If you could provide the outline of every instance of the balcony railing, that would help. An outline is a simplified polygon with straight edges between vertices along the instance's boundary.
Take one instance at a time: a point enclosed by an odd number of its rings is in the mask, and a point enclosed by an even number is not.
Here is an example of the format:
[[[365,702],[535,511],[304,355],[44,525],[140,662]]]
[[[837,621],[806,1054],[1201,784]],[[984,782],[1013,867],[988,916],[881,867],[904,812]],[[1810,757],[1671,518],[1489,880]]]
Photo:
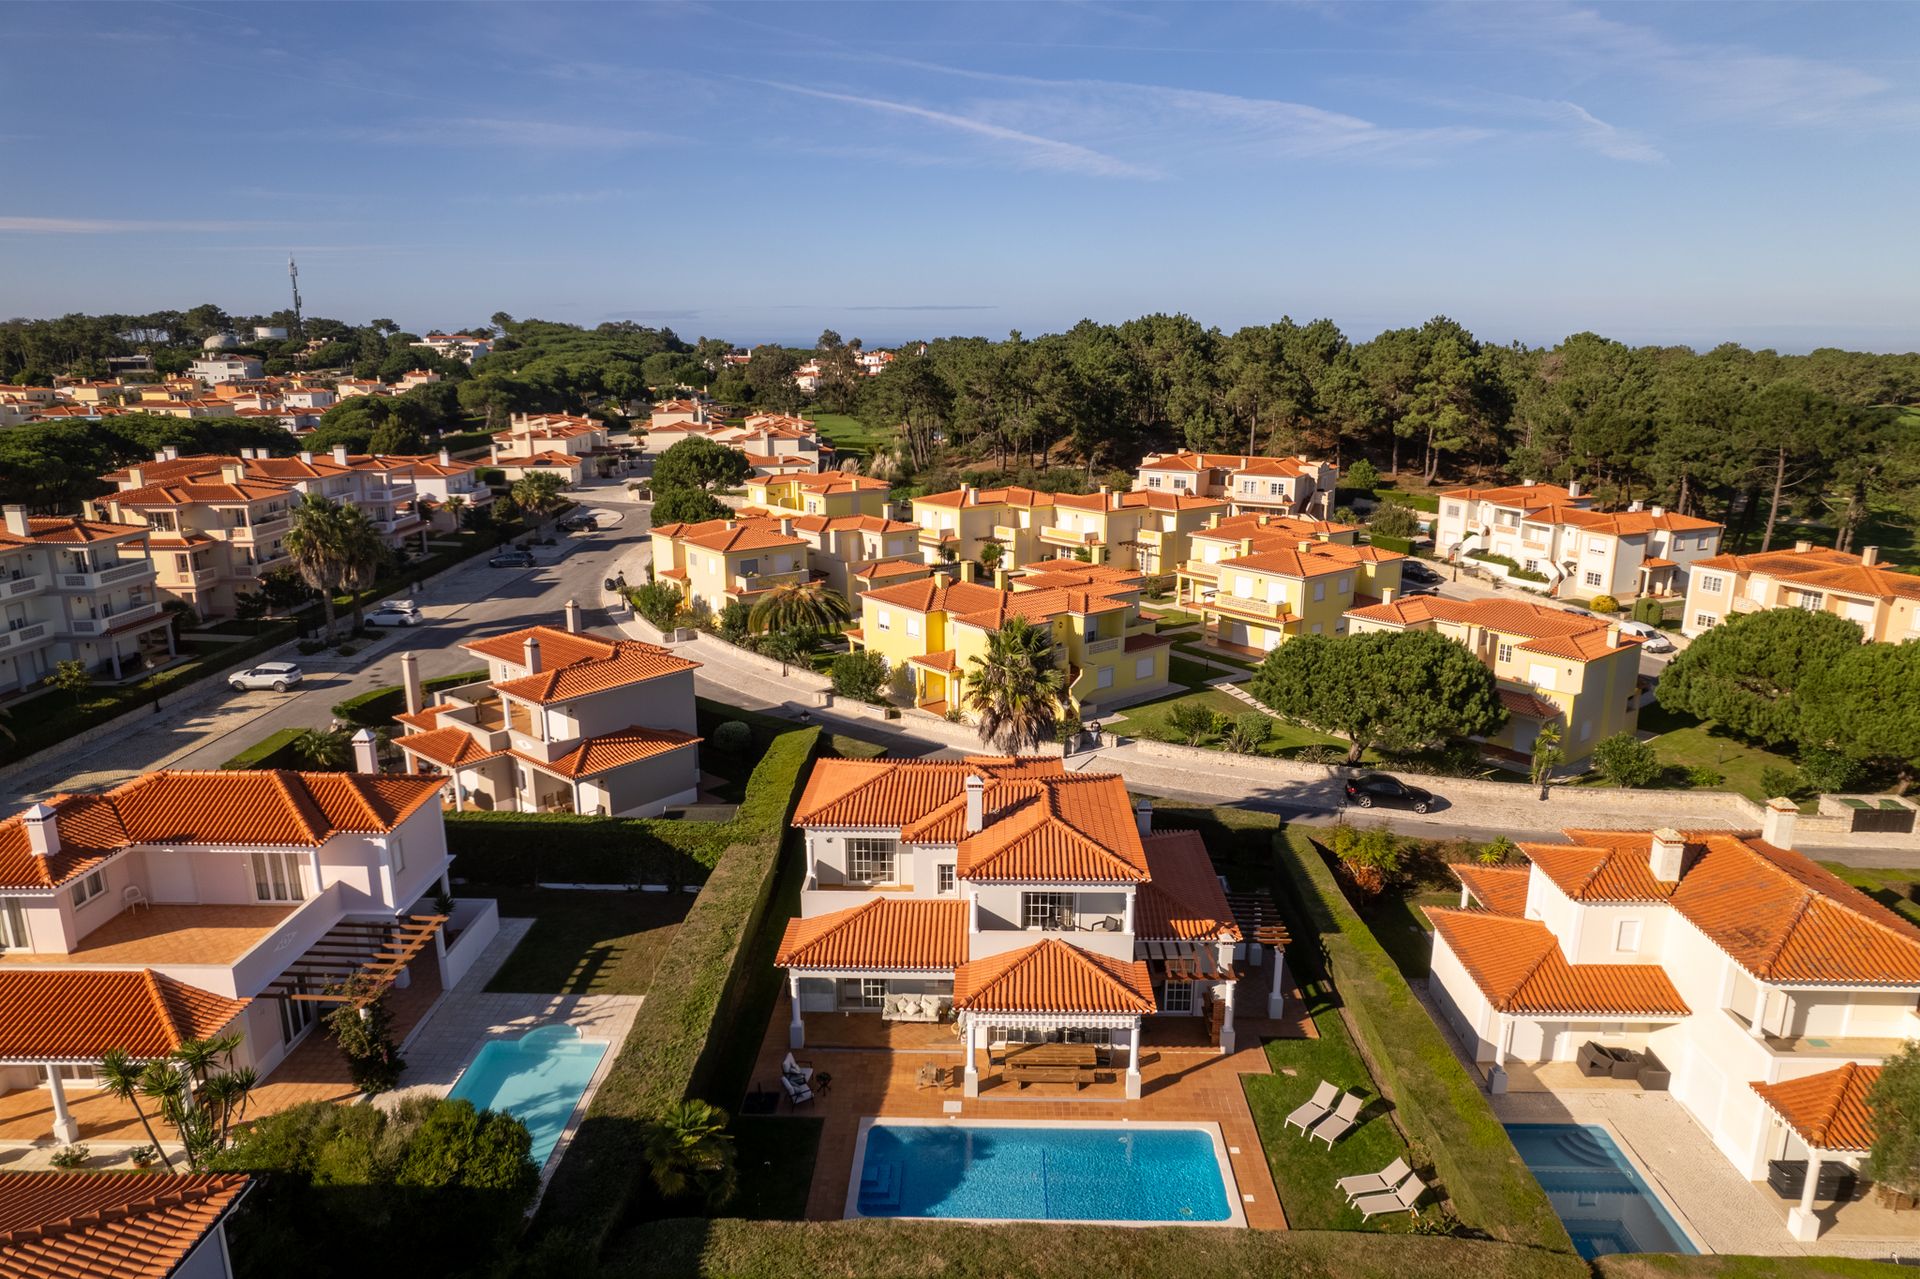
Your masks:
[[[48,624],[43,622],[28,625],[0,633],[0,652],[23,648],[45,639],[49,632]]]
[[[1092,531],[1078,532],[1058,527],[1048,527],[1040,530],[1039,536],[1041,541],[1055,544],[1079,547],[1090,545],[1096,541],[1098,535]]]
[[[99,617],[70,619],[66,628],[70,633],[77,635],[100,635],[124,625],[157,615],[161,607],[158,601],[150,601],[109,615]]]
[[[745,575],[736,575],[731,580],[731,590],[743,593],[766,591],[780,585],[793,584],[803,584],[810,579],[810,573],[805,568],[784,573]]]
[[[8,580],[0,584],[0,595],[8,599],[22,598],[39,592],[48,585],[48,577],[44,574],[31,574]]]
[[[936,529],[920,528],[917,534],[917,541],[923,545],[939,545],[945,542],[957,540],[959,535],[955,529]]]
[[[1268,618],[1278,618],[1289,613],[1287,603],[1253,599],[1221,592],[1204,606]]]
[[[1120,636],[1092,641],[1085,645],[1085,652],[1089,657],[1113,652],[1119,649],[1124,641]]]
[[[107,586],[152,578],[154,569],[146,560],[128,560],[86,571],[75,572],[63,571],[58,574],[58,585],[64,591],[95,591]]]

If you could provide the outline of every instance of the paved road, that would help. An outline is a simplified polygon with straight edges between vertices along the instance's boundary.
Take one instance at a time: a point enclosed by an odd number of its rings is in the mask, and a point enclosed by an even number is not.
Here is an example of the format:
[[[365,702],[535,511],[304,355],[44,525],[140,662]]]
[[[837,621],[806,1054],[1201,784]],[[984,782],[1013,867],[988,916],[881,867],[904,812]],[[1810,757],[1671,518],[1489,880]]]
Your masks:
[[[492,569],[481,558],[440,577],[416,597],[427,621],[382,637],[373,658],[322,661],[299,658],[309,678],[288,693],[215,691],[204,699],[185,692],[158,713],[138,712],[124,720],[127,731],[63,751],[0,780],[0,812],[23,806],[50,793],[110,787],[157,768],[214,769],[245,747],[282,728],[326,727],[332,720],[331,707],[348,696],[400,680],[400,653],[416,651],[423,679],[474,668],[476,662],[458,643],[537,622],[561,623],[567,599],[579,601],[586,629],[606,628],[610,621],[603,581],[634,546],[646,546],[647,507],[632,504],[618,488],[588,489],[575,497],[605,513],[602,521],[615,526],[590,534],[561,535],[561,545],[535,549],[541,564],[528,570]]]

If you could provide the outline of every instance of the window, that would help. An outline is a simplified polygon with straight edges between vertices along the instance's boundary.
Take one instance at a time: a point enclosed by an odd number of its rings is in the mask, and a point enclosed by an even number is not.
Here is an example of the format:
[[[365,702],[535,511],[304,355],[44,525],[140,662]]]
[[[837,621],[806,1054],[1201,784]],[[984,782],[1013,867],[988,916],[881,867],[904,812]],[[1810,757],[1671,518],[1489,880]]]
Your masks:
[[[1283,483],[1279,481],[1271,481],[1268,486],[1269,496],[1279,496],[1283,495],[1285,491],[1285,487]]]
[[[759,560],[754,558],[740,560],[740,575],[748,577],[759,575]]]
[[[175,554],[174,559],[176,573],[183,576],[188,574],[190,570],[190,563],[188,554]]]
[[[1717,615],[1699,612],[1696,616],[1695,623],[1696,629],[1704,630],[1709,629],[1717,624]]]
[[[1793,607],[1806,611],[1820,611],[1821,607],[1822,597],[1818,592],[1809,592],[1795,591],[1789,593],[1788,603]]]
[[[1351,588],[1351,579],[1343,575],[1338,580],[1336,586],[1337,593],[1344,596],[1350,592]]]
[[[871,978],[840,979],[838,986],[840,1007],[845,1008],[883,1008],[887,992],[887,979]]]
[[[1720,593],[1724,587],[1724,581],[1722,577],[1708,574],[1701,577],[1700,586],[1703,591],[1710,593]]]
[[[1101,689],[1106,689],[1112,687],[1114,680],[1114,668],[1110,666],[1103,666],[1098,669],[1096,685]]]
[[[951,863],[943,863],[936,866],[936,892],[943,895],[955,893],[956,889],[956,865]]]
[[[906,621],[906,635],[918,637],[921,633],[921,619],[918,615],[908,614]]]
[[[1143,657],[1136,660],[1136,680],[1150,679],[1154,674],[1154,659],[1150,657]]]
[[[277,852],[256,852],[250,855],[257,900],[264,902],[290,902],[304,900],[304,893],[299,870],[299,862],[297,854]]]
[[[78,906],[84,904],[105,892],[104,872],[99,869],[81,878],[74,890],[74,904]]]
[[[1600,571],[1585,571],[1583,578],[1585,585],[1592,587],[1600,587],[1603,583],[1603,576]]]
[[[875,622],[877,629],[884,631],[891,629],[891,623],[890,612],[885,609],[878,609],[875,614]]]
[[[1460,505],[1455,503],[1447,503],[1445,510],[1446,517],[1455,518],[1461,517],[1462,509]]]
[[[1313,587],[1313,600],[1316,602],[1324,601],[1326,584],[1323,579],[1314,580]]]
[[[1073,895],[1069,893],[1051,892],[1024,892],[1022,896],[1022,924],[1025,929],[1060,930],[1071,928],[1073,919]]]
[[[31,944],[21,901],[17,898],[0,898],[0,949],[30,949]]]
[[[870,838],[851,838],[847,840],[850,882],[865,884],[887,884],[895,882],[895,862],[898,844],[894,840]]]
[[[1623,952],[1636,952],[1640,950],[1641,934],[1641,920],[1619,920],[1616,929],[1616,950]]]
[[[70,1064],[56,1066],[40,1067],[40,1076],[44,1083],[50,1083],[52,1077],[57,1076],[63,1085],[71,1085],[83,1088],[97,1088],[99,1084],[96,1067],[90,1064]]]
[[[1607,547],[1605,540],[1598,538],[1591,538],[1588,542],[1587,550],[1590,555],[1601,555],[1605,554]]]
[[[284,1044],[291,1045],[316,1019],[317,1006],[316,1001],[282,998],[277,1001],[279,1005],[279,1018]],[[296,977],[294,981],[294,994],[308,989],[308,979]]]
[[[389,844],[389,854],[393,871],[397,875],[404,870],[406,865],[403,842],[402,838],[394,837]]]
[[[1502,663],[1510,663],[1513,659],[1513,645],[1509,642],[1500,642],[1497,647],[1497,662]]]
[[[1147,479],[1147,486],[1151,489],[1160,489],[1162,485],[1161,477],[1157,475],[1150,475]]]
[[[1160,991],[1159,1010],[1164,1013],[1189,1013],[1193,1011],[1193,986],[1191,982],[1166,982]]]
[[[1551,690],[1555,689],[1557,671],[1554,667],[1538,663],[1531,663],[1529,671],[1529,682],[1537,688],[1545,690]]]

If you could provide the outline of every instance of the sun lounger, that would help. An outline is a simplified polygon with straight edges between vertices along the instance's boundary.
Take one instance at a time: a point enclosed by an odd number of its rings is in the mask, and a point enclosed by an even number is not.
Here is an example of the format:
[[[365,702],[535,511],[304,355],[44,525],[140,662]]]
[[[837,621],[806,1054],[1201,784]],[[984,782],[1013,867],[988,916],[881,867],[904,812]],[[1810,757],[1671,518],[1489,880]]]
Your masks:
[[[1357,1093],[1349,1093],[1342,1097],[1336,1109],[1307,1130],[1309,1138],[1323,1140],[1330,1146],[1354,1127],[1366,1101]]]
[[[1427,1189],[1417,1176],[1410,1174],[1405,1181],[1391,1192],[1363,1197],[1355,1201],[1352,1206],[1361,1213],[1363,1221],[1375,1215],[1401,1211],[1412,1212]]]
[[[1289,1113],[1284,1120],[1283,1129],[1288,1126],[1299,1126],[1303,1132],[1328,1114],[1342,1093],[1332,1083],[1322,1080],[1311,1099]]]
[[[1376,1174],[1365,1174],[1338,1179],[1336,1184],[1350,1202],[1360,1197],[1388,1192],[1400,1184],[1412,1171],[1403,1158],[1397,1158],[1388,1167]]]

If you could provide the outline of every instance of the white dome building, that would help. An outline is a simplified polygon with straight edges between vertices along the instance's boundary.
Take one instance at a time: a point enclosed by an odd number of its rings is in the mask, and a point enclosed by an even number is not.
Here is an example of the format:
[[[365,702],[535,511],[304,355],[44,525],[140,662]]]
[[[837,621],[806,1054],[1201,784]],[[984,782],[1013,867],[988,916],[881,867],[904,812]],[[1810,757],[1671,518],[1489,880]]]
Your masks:
[[[209,336],[201,343],[204,351],[217,351],[237,348],[240,344],[239,340],[232,332],[224,332]]]

